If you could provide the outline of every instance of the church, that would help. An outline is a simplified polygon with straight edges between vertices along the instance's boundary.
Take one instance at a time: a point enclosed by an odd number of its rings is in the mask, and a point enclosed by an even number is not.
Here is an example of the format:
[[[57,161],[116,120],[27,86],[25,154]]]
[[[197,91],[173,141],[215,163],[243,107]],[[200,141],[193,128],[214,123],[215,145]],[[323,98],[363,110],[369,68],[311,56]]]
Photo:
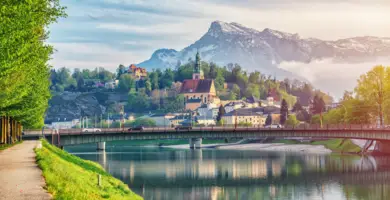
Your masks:
[[[187,79],[183,81],[180,93],[184,95],[185,99],[185,109],[193,111],[199,107],[205,104],[216,104],[216,105],[220,104],[220,99],[217,97],[214,82],[214,80],[210,79],[204,79],[204,74],[201,68],[201,61],[199,51],[196,55],[194,70],[192,75],[192,79]]]

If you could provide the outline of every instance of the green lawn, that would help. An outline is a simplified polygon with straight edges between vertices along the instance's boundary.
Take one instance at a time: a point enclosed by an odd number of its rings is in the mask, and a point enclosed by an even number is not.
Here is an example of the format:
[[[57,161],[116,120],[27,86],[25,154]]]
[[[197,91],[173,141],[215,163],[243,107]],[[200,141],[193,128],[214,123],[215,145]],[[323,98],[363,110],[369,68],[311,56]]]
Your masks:
[[[312,142],[313,145],[323,145],[334,152],[353,153],[357,153],[361,151],[361,148],[353,143],[352,141],[348,139],[343,141],[343,139],[330,139],[332,140],[318,141]]]
[[[0,145],[0,151],[3,150],[4,150],[18,144],[20,144],[24,141],[19,141],[13,144],[8,144]]]
[[[126,184],[108,174],[99,164],[91,161],[86,161],[78,157],[61,150],[58,148],[51,145],[46,141],[42,139],[42,149],[35,149],[37,162],[42,171],[46,181],[47,187],[46,189],[52,194],[54,199],[68,200],[103,199],[116,199],[120,200],[125,199],[143,199],[130,190]],[[102,182],[100,187],[98,185],[98,174],[100,174]]]

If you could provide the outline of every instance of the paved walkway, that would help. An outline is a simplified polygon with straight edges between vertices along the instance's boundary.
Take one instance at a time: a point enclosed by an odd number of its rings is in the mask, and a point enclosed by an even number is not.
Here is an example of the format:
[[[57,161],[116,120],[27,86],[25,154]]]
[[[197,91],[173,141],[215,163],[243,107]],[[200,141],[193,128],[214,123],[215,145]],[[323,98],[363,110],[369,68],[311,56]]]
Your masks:
[[[33,149],[40,141],[25,141],[21,144],[19,144],[8,149],[0,151],[0,200],[42,200],[51,199],[51,196],[46,191],[43,187],[46,184],[42,176],[42,171],[40,170],[35,162],[35,153]]]

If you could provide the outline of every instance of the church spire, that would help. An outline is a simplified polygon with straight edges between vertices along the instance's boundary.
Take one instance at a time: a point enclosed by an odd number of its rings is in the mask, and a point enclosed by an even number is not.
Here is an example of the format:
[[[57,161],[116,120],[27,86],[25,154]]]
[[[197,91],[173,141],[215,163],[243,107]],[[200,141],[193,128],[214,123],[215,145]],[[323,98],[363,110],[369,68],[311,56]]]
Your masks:
[[[195,62],[195,63],[193,75],[193,79],[196,80],[200,79],[204,79],[204,74],[202,69],[201,68],[201,61],[199,52],[198,50],[196,55]]]
[[[194,71],[196,73],[200,73],[201,67],[201,62],[200,58],[199,51],[197,51],[195,62],[195,66]]]

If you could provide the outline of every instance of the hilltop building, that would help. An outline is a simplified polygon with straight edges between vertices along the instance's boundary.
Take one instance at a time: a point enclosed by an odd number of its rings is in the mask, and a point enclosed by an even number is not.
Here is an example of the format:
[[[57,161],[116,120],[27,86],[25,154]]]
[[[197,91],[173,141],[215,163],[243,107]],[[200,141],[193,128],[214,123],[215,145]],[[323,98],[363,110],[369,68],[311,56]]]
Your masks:
[[[214,82],[214,80],[210,79],[204,79],[204,74],[200,64],[201,62],[199,52],[196,55],[196,59],[192,79],[187,79],[183,81],[180,92],[182,94],[185,96],[185,109],[194,111],[195,110],[202,105],[211,103],[218,104],[220,103],[220,99],[217,97]]]
[[[143,78],[147,77],[147,72],[145,68],[137,67],[136,65],[132,64],[131,64],[128,69],[127,73],[131,74],[133,78],[138,80],[141,79],[145,79]]]

